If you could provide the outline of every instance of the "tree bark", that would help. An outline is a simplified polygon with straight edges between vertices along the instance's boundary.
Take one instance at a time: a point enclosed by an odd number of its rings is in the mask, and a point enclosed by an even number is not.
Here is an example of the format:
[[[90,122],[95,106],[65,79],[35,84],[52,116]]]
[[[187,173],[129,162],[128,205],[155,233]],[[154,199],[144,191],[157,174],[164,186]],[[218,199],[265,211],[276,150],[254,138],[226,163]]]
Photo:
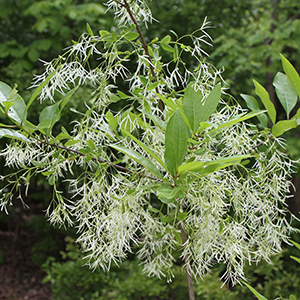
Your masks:
[[[185,255],[184,256],[184,260],[186,272],[188,285],[189,295],[189,300],[195,300],[195,295],[194,291],[192,278],[191,273],[189,269],[189,258],[187,254]],[[187,239],[186,233],[183,224],[183,222],[180,222],[180,226],[182,243],[182,244],[185,249],[185,246]]]

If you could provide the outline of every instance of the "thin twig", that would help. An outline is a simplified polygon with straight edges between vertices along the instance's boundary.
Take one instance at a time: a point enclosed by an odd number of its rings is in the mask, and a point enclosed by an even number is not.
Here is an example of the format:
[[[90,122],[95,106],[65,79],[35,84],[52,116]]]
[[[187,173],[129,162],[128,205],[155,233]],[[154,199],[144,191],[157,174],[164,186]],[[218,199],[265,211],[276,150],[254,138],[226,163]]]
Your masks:
[[[135,26],[138,33],[144,50],[150,67],[150,71],[153,78],[153,82],[156,82],[157,80],[151,57],[149,52],[147,43],[146,42],[143,34],[131,10],[130,6],[127,1],[128,0],[122,0],[125,2],[123,3],[119,3],[121,2],[115,0],[118,4],[122,5],[127,11],[131,19]],[[162,112],[161,119],[164,120],[163,112],[164,110],[163,104],[160,98],[158,101],[158,106],[161,112]],[[157,94],[159,94],[158,88],[156,87],[155,89]]]
[[[93,157],[92,160],[97,161],[97,162],[106,164],[119,170],[122,171],[129,173],[134,173],[138,175],[143,177],[148,178],[154,181],[157,181],[164,182],[160,179],[155,177],[149,176],[140,172],[127,168],[117,164],[112,163],[108,161],[101,159],[97,157]],[[87,155],[76,150],[62,145],[54,144],[55,143],[52,144],[47,141],[39,141],[40,144],[44,144],[49,146],[55,148],[61,149],[67,152],[76,154],[77,155],[82,157],[86,157]]]
[[[185,254],[184,256],[184,260],[186,272],[188,285],[189,295],[189,300],[195,300],[195,296],[192,279],[191,273],[189,269],[189,258],[188,254]],[[183,222],[180,222],[180,226],[181,234],[182,244],[185,249],[186,246],[187,238],[185,230],[183,224]]]

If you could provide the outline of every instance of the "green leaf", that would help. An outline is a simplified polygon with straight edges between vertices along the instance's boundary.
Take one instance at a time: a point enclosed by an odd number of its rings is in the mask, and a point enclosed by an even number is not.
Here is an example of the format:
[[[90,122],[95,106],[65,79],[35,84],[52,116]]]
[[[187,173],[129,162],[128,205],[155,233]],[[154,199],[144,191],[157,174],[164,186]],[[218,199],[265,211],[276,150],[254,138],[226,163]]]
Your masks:
[[[197,172],[199,171],[197,170],[203,170],[203,162],[199,161],[195,161],[197,162],[191,162],[181,165],[178,169],[178,174],[180,174],[186,171]]]
[[[158,198],[164,203],[168,203],[172,202],[175,198],[183,198],[184,196],[184,191],[183,193],[184,186],[173,187],[169,185],[164,183],[157,189],[156,193]]]
[[[171,40],[171,36],[169,35],[166,36],[159,42],[165,44],[169,44]]]
[[[91,37],[95,35],[94,34],[89,24],[87,23],[86,25],[87,31]]]
[[[201,101],[202,101],[203,95],[202,97],[202,92],[200,90],[196,91],[195,90],[193,86],[193,84],[189,84],[186,89],[183,98],[182,103],[183,101],[183,110],[188,120],[190,127],[193,132],[196,132],[198,129],[202,120],[202,117],[200,113],[204,108]]]
[[[191,128],[193,132],[197,131],[201,122],[204,122],[208,120],[212,113],[214,113],[218,105],[221,94],[221,85],[220,83],[215,86],[206,99],[202,101],[202,95],[201,91],[195,91],[192,84],[188,85],[183,98],[183,109],[186,116],[189,122]]]
[[[297,296],[291,295],[289,296],[289,300],[297,300],[296,297]]]
[[[156,193],[159,198],[161,196],[169,199],[173,199],[175,197],[172,197],[173,188],[169,185],[164,183],[165,184],[163,184],[157,189],[157,193]]]
[[[172,52],[173,54],[174,50],[171,46],[167,44],[161,43],[161,47],[165,50],[169,52]]]
[[[4,137],[8,137],[9,138],[21,140],[26,142],[30,142],[30,141],[27,137],[15,130],[10,129],[6,128],[0,128],[0,138]]]
[[[131,32],[126,33],[124,37],[129,41],[131,41],[135,40],[139,37],[139,33],[130,31]]]
[[[292,259],[299,263],[300,263],[300,258],[294,256],[290,256]]]
[[[37,125],[35,129],[39,130],[43,129],[48,128],[51,126],[51,120],[49,119],[47,119],[43,121]]]
[[[204,162],[197,161],[195,162],[191,162],[181,165],[178,169],[178,174],[180,174],[187,171],[190,172],[194,172],[198,173],[203,176],[205,176],[216,171],[232,165],[238,164],[242,161],[240,160],[251,157],[250,155],[235,155],[237,156],[233,156],[225,158],[217,159],[212,161]]]
[[[263,296],[252,287],[245,282],[243,282],[254,295],[260,300],[269,300]]]
[[[176,217],[178,217],[176,218],[180,221],[182,221],[186,220],[186,219],[188,215],[186,212],[179,212]]]
[[[31,47],[28,52],[27,55],[30,61],[35,63],[36,62],[38,61],[40,54],[38,50],[34,47]]]
[[[298,96],[296,91],[292,84],[286,75],[280,72],[278,72],[275,77],[273,84],[275,88],[276,93],[279,100],[286,112],[287,116],[288,119],[290,114],[290,113],[295,106],[296,105]]]
[[[259,111],[260,109],[258,102],[254,97],[249,95],[243,94],[241,94],[241,97],[245,100],[247,105],[251,110],[255,111]]]
[[[160,218],[162,223],[169,223],[173,221],[174,220],[174,216],[161,216]]]
[[[285,120],[277,122],[272,128],[272,134],[276,137],[280,136],[281,135],[287,131],[291,129],[296,128],[298,124],[297,125],[297,120],[293,119],[294,120]]]
[[[257,100],[253,97],[249,95],[243,94],[241,94],[241,96],[245,101],[248,107],[249,108],[254,111],[260,111],[260,108]],[[259,120],[261,124],[264,128],[267,128],[268,126],[268,121],[267,116],[263,113],[259,114],[258,113],[257,117]]]
[[[106,119],[108,123],[111,127],[115,133],[117,133],[118,123],[118,121],[116,117],[114,117],[111,111],[108,111],[106,114]]]
[[[77,143],[81,141],[79,140],[70,140],[66,142],[65,145],[67,147],[77,144]]]
[[[93,140],[88,140],[87,143],[88,147],[93,150],[97,150],[96,146]]]
[[[212,113],[214,113],[216,109],[220,99],[221,93],[221,84],[219,83],[214,87],[208,96],[206,100],[204,100],[204,104],[201,110],[201,115],[200,122],[204,122],[208,120]]]
[[[101,30],[100,32],[99,30],[99,33],[101,37],[102,40],[108,42],[112,42],[114,40],[112,34],[109,32],[105,30]]]
[[[207,133],[211,134],[214,133],[214,134],[218,133],[222,130],[226,128],[230,127],[237,123],[244,121],[258,115],[262,114],[265,111],[254,111],[247,114],[242,114],[234,117],[223,123],[216,128],[214,128]]]
[[[167,170],[167,166],[166,165],[161,158],[154,153],[150,148],[138,139],[132,135],[132,134],[125,130],[121,130],[124,131],[125,131],[126,135],[127,135],[134,141],[145,151],[153,158],[162,166]]]
[[[168,108],[169,108],[174,112],[176,111],[177,107],[175,103],[170,99],[163,96],[157,93],[154,93],[155,95],[159,97],[159,99],[163,101],[166,106],[167,104]]]
[[[156,124],[163,129],[165,129],[166,128],[166,124],[162,119],[155,115],[151,113],[144,109],[141,109],[140,111],[152,120]]]
[[[164,159],[167,167],[170,173],[175,176],[177,172],[178,168],[182,163],[185,157],[187,150],[187,143],[190,133],[188,127],[185,123],[180,111],[178,108],[169,120],[167,124],[165,135],[165,148]]]
[[[9,118],[16,122],[17,124],[21,124],[23,119],[24,121],[25,119],[26,111],[26,105],[24,101],[20,95],[17,92],[16,88],[13,89],[9,86],[3,82],[0,82],[0,104],[2,104],[5,108],[5,110]]]
[[[177,241],[179,245],[182,245],[183,241],[182,243],[182,239],[180,235],[176,230],[174,233],[176,241]]]
[[[174,62],[177,62],[179,57],[179,52],[177,44],[176,43],[174,47],[173,58]]]
[[[289,80],[292,84],[298,95],[300,98],[300,77],[298,73],[290,62],[281,54],[280,55],[282,60],[282,64],[284,71],[286,74]]]
[[[52,186],[55,184],[55,174],[52,174],[48,179],[48,183]]]
[[[296,246],[300,251],[300,244],[294,241],[291,241],[295,247]]]
[[[8,113],[8,112],[11,106],[12,107],[14,104],[14,102],[10,101],[6,101],[2,102],[2,103],[5,108],[5,112]]]
[[[150,91],[156,89],[159,84],[159,81],[158,83],[157,81],[149,85],[150,86],[146,89]]]
[[[39,118],[39,122],[42,123],[46,121],[46,120],[50,120],[50,126],[47,128],[49,129],[46,134],[49,135],[53,126],[57,122],[60,117],[60,112],[59,103],[56,103],[52,105],[44,108],[41,113]]]
[[[145,167],[158,177],[162,179],[163,179],[163,177],[159,170],[156,167],[149,159],[143,156],[139,153],[136,151],[125,147],[121,145],[113,145],[111,144],[110,146],[115,149],[127,155]]]
[[[260,98],[268,113],[273,124],[277,123],[276,122],[276,111],[274,105],[271,101],[268,93],[263,86],[258,83],[258,82],[254,80],[255,90],[256,93]]]

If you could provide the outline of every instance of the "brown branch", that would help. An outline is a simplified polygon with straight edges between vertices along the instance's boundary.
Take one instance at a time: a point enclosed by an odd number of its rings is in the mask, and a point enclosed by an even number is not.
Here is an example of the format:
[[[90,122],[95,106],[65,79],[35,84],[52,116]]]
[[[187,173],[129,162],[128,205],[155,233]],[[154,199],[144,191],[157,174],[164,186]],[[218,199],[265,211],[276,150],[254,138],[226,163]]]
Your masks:
[[[122,0],[125,2],[123,3],[119,3],[121,2],[115,0],[118,4],[122,5],[126,10],[135,26],[140,38],[142,45],[143,48],[146,54],[147,59],[149,63],[150,69],[151,74],[153,78],[153,82],[156,82],[157,80],[151,57],[149,52],[147,43],[146,42],[143,34],[131,10],[130,6],[127,1],[128,0]],[[163,103],[160,98],[158,101],[158,106],[162,114],[161,117],[161,118],[164,122],[163,110],[164,111]],[[156,87],[155,89],[157,94],[159,94],[158,88]]]
[[[138,175],[152,180],[155,181],[163,182],[161,179],[150,176],[122,166],[117,164],[112,163],[108,161],[101,159],[97,157],[93,157],[92,160],[97,162],[106,164],[119,170],[122,171],[129,173],[134,173]],[[47,141],[39,141],[40,144],[44,144],[49,146],[55,148],[61,149],[67,152],[76,154],[77,155],[82,157],[86,157],[87,155],[76,150],[65,146],[56,144],[52,144]]]
[[[185,254],[184,256],[184,260],[186,272],[188,285],[189,295],[189,300],[195,300],[195,295],[193,285],[192,278],[189,266],[189,258],[188,254]],[[186,247],[187,237],[183,224],[183,222],[180,222],[180,228],[181,234],[182,244],[184,248]]]

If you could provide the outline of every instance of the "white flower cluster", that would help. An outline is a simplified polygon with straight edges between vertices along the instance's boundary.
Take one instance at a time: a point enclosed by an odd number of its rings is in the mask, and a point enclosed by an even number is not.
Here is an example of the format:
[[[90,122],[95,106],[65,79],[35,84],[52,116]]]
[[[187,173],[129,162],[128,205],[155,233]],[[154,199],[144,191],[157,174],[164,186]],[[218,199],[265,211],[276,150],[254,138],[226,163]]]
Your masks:
[[[148,6],[144,0],[133,0],[129,1],[123,0],[118,1],[114,0],[110,0],[105,4],[109,7],[107,8],[115,11],[115,16],[119,21],[119,26],[129,25],[133,24],[133,21],[126,8],[126,6],[130,7],[131,12],[135,20],[139,23],[144,23],[147,27],[147,23],[151,23],[153,19],[151,10],[150,10]]]

